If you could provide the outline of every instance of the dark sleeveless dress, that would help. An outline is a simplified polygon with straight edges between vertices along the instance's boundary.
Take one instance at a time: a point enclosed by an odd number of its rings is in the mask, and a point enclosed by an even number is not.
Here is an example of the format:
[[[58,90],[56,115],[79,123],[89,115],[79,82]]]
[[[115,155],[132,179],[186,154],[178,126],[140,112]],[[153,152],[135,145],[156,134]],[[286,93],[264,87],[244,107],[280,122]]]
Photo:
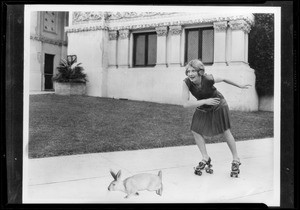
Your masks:
[[[230,129],[230,121],[229,108],[227,103],[225,99],[221,93],[214,87],[214,79],[212,75],[206,74],[202,76],[201,87],[198,86],[191,82],[189,78],[185,78],[184,81],[187,85],[192,95],[198,100],[210,98],[220,98],[220,103],[214,106],[212,105],[205,105],[197,107],[194,113],[192,120],[191,126],[191,130],[197,133],[207,137],[211,137],[222,133],[228,129]]]

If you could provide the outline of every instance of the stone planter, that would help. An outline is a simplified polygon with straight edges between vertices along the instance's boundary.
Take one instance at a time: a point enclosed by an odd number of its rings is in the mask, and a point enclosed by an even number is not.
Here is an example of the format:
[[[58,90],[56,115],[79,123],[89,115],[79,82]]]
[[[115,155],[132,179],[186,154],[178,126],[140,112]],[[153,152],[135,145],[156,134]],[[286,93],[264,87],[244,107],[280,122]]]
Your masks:
[[[67,83],[55,82],[54,85],[55,90],[55,94],[62,95],[85,95],[86,93],[86,83]]]

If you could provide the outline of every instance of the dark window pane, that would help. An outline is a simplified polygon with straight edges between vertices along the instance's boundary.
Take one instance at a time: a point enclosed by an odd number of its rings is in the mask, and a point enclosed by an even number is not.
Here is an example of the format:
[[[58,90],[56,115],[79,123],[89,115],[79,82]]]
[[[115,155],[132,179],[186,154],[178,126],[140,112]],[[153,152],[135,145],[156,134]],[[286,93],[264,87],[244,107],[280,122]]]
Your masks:
[[[149,34],[148,37],[148,65],[155,65],[156,63],[156,56],[157,40],[157,35],[155,34]]]
[[[156,33],[145,33],[141,34],[135,34],[134,37],[134,44],[133,61],[133,65],[136,66],[152,66],[156,64],[157,48],[157,37]]]
[[[53,74],[54,57],[54,55],[50,54],[45,54],[45,58],[44,73],[47,74]]]
[[[188,62],[193,59],[197,59],[198,57],[199,41],[199,32],[198,30],[196,31],[189,31],[187,37],[187,62]]]
[[[49,54],[45,54],[44,67],[44,89],[46,90],[53,89],[53,84],[52,79],[54,68],[54,56],[56,55]]]
[[[203,63],[213,63],[214,55],[214,30],[211,28],[200,28],[198,29],[193,29],[187,30],[186,37],[186,50],[185,61],[186,63],[193,59],[198,59],[202,60]]]
[[[135,56],[136,54],[135,59],[135,65],[145,65],[145,35],[137,35],[136,38],[136,47],[135,50],[136,48]]]
[[[45,75],[45,88],[43,89],[48,90],[49,90],[53,89],[53,85],[52,78],[53,75]]]
[[[202,37],[202,62],[205,63],[213,63],[213,59],[214,51],[213,46],[214,48],[214,33],[212,29],[210,30],[203,30]]]

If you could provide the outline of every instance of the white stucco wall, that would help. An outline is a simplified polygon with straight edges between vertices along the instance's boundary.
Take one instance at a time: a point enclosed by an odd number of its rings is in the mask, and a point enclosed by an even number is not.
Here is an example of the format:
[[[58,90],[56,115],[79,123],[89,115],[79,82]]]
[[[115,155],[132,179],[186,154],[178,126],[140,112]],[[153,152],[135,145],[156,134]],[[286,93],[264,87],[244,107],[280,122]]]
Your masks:
[[[107,59],[107,55],[104,55],[104,51],[107,42],[104,42],[104,39],[107,39],[107,32],[100,30],[93,31],[78,33],[69,33],[68,36],[69,40],[68,51],[68,55],[77,55],[77,63],[82,63],[82,67],[86,70],[84,72],[88,75],[87,80],[88,78],[87,87],[87,95],[94,96],[106,96],[106,84]]]
[[[62,46],[61,49],[61,58],[64,59],[66,58],[68,49],[67,46]]]
[[[274,96],[263,96],[259,98],[259,110],[264,111],[272,111],[273,113],[274,109]]]
[[[108,71],[107,86],[108,84],[108,97],[115,98],[124,98],[132,100],[150,101],[159,103],[163,103],[181,105],[181,96],[183,79],[186,78],[184,66],[179,68],[173,67],[175,68],[162,68],[158,69],[152,68],[110,69]],[[223,94],[227,101],[231,110],[253,111],[257,110],[258,100],[252,100],[257,98],[255,87],[255,79],[251,73],[251,69],[236,67],[206,67],[206,72],[210,74],[229,77],[233,80],[239,83],[249,83],[253,86],[247,90],[238,88],[234,86],[224,83],[216,83],[215,87]],[[191,100],[195,100],[191,94]]]
[[[244,65],[233,66],[234,66],[210,67],[206,67],[206,72],[209,74],[217,75],[223,78],[228,78],[237,83],[238,84],[249,84],[252,86],[248,89],[241,89],[232,85],[228,84],[224,82],[216,83],[215,86],[223,95],[226,99],[230,109],[234,110],[247,111],[258,111],[258,98],[255,86],[255,77],[254,70],[248,66]]]
[[[30,14],[30,34],[34,34],[38,33],[38,27],[39,19],[38,12],[34,11],[33,10]]]
[[[58,67],[60,61],[62,56],[62,48],[61,46],[53,45],[34,40],[31,40],[30,43],[30,90],[33,91],[39,91],[44,90],[44,74],[45,54],[50,54],[54,55],[53,69],[53,73],[57,72],[56,67]]]
[[[33,91],[40,91],[42,88],[42,55],[41,53],[42,43],[38,41],[32,40],[30,40],[30,78],[29,76],[30,84],[30,90]]]
[[[181,94],[182,82],[185,77],[184,70],[179,68],[160,69],[146,68],[133,68],[131,69],[109,69],[108,74],[108,97],[117,98],[124,98],[132,100],[152,101],[153,102],[173,104],[181,104]]]

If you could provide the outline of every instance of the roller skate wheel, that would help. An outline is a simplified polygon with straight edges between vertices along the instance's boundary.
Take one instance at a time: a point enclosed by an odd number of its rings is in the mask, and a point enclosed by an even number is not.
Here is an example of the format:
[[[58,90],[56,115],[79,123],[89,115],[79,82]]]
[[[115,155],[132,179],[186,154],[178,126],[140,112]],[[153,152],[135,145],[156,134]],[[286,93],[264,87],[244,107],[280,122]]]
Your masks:
[[[212,174],[213,173],[213,169],[206,169],[206,171],[207,173]]]
[[[199,176],[203,175],[201,174],[203,173],[199,170],[200,171],[196,170],[195,171],[194,173]]]
[[[231,172],[230,176],[236,178],[238,178],[238,174],[236,173]]]

